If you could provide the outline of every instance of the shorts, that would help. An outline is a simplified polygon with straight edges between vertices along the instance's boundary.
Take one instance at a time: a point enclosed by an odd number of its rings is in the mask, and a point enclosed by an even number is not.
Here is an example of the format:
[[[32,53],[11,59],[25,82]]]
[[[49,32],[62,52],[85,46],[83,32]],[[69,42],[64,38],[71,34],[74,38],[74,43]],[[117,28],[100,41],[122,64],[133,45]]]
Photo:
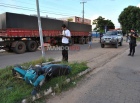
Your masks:
[[[87,43],[90,45],[93,43],[91,41]]]

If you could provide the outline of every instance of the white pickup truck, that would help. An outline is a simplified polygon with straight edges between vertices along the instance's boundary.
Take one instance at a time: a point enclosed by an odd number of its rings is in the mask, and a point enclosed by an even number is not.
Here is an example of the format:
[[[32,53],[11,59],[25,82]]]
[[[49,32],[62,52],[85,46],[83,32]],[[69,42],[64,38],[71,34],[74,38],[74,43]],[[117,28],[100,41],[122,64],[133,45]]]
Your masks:
[[[123,42],[123,38],[122,31],[120,30],[114,30],[112,31],[107,31],[103,36],[101,39],[101,47],[104,48],[106,44],[107,45],[115,45],[115,48],[118,48],[118,43],[121,47]]]

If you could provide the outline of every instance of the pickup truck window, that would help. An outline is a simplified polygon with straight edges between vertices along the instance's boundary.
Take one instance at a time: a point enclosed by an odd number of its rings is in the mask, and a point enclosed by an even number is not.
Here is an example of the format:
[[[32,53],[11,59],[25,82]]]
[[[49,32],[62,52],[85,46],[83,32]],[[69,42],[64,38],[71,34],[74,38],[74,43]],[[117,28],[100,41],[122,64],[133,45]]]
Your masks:
[[[117,32],[115,31],[109,31],[107,32],[106,32],[105,36],[116,35],[117,35]]]

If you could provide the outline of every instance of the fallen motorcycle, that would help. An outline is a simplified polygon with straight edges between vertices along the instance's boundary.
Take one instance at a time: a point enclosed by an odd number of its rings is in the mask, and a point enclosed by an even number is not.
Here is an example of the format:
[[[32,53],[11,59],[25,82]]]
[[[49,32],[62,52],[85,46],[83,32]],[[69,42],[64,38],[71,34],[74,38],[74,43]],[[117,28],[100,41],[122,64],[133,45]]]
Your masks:
[[[54,77],[60,76],[62,75],[66,75],[70,73],[71,71],[71,70],[70,66],[62,64],[56,64],[48,63],[44,63],[40,65],[30,66],[27,70],[23,69],[23,67],[19,65],[15,65],[13,69],[12,68],[12,72],[13,76],[17,76],[17,75],[21,77],[19,78],[22,78],[25,82],[33,85],[34,86],[34,90],[32,91],[32,95],[35,95],[37,91],[37,88],[41,87],[45,81],[46,81]]]

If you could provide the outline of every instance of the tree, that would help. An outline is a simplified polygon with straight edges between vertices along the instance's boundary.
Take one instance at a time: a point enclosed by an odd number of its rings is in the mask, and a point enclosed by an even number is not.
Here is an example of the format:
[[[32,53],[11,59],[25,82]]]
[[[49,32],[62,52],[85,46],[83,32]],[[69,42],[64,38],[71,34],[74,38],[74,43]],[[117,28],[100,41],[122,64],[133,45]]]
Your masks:
[[[119,16],[118,20],[122,27],[123,32],[124,31],[127,31],[131,29],[132,28],[136,29],[136,30],[140,31],[140,8],[139,8],[135,6],[129,6],[123,10]]]
[[[93,24],[97,25],[96,26],[94,29],[94,30],[98,30],[98,31],[103,33],[106,25],[107,29],[115,29],[115,27],[111,20],[107,20],[109,19],[105,20],[105,18],[104,18],[101,16],[100,15],[97,19],[93,20]]]

